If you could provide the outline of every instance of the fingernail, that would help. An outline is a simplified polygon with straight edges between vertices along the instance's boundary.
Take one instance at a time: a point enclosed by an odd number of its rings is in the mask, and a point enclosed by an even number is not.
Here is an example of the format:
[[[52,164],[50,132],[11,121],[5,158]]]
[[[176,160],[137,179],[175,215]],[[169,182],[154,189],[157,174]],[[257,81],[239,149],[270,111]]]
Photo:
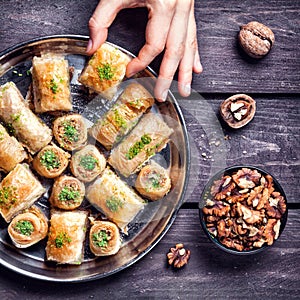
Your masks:
[[[160,99],[162,102],[166,101],[166,99],[168,94],[168,90],[166,90],[162,92],[161,95]]]
[[[203,68],[201,62],[198,60],[196,60],[195,65],[196,69],[200,74],[203,70]]]
[[[92,48],[93,44],[91,39],[89,39],[86,50],[86,52],[89,52]]]
[[[188,96],[189,96],[191,92],[191,85],[189,84],[185,84],[183,87],[184,91],[187,97]]]

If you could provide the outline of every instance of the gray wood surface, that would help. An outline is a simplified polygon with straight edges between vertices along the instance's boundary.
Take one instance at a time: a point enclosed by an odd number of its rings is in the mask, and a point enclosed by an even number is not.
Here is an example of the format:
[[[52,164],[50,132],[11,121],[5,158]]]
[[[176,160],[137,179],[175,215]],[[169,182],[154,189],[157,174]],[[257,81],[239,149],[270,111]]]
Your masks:
[[[57,284],[34,280],[14,273],[0,265],[0,299],[104,299],[140,298],[153,299],[260,299],[300,299],[300,201],[299,184],[300,180],[299,159],[300,60],[299,43],[300,23],[299,18],[300,0],[277,1],[195,0],[195,6],[201,59],[204,67],[203,74],[194,76],[193,85],[194,92],[190,98],[182,99],[177,95],[187,124],[192,150],[191,175],[186,200],[170,230],[154,249],[134,265],[108,278],[80,284]],[[253,256],[235,256],[224,253],[213,245],[207,238],[200,227],[197,205],[200,193],[210,176],[222,167],[236,164],[249,164],[264,168],[274,174],[285,190],[289,204],[289,214],[286,228],[278,241],[268,250]],[[0,0],[0,51],[24,41],[41,36],[59,34],[75,34],[88,35],[87,23],[98,1],[94,0],[68,1]],[[136,54],[143,44],[147,13],[145,9],[123,10],[109,29],[109,40]],[[275,34],[275,44],[269,55],[262,60],[256,61],[245,56],[237,45],[238,26],[253,20],[257,20],[271,27]],[[231,130],[219,121],[218,110],[221,101],[237,92],[249,93],[257,102],[257,112],[252,122],[240,130]],[[178,242],[183,242],[192,252],[189,264],[181,270],[175,271],[166,265],[166,252]],[[155,71],[159,70],[161,55],[150,65]],[[221,144],[214,144],[218,139]]]

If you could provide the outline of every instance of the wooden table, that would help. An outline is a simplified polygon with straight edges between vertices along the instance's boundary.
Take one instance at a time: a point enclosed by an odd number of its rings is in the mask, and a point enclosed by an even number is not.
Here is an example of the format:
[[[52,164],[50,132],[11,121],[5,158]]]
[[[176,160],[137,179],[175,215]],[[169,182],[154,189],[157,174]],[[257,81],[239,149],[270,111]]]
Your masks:
[[[129,298],[186,299],[201,298],[224,299],[250,298],[291,299],[300,297],[300,240],[299,147],[300,71],[299,41],[300,25],[299,20],[300,0],[268,1],[201,0],[196,2],[195,7],[201,57],[204,68],[203,74],[194,76],[193,89],[198,92],[188,99],[179,99],[192,143],[192,166],[189,187],[185,202],[171,228],[154,249],[139,261],[123,271],[104,279],[78,284],[57,284],[34,280],[14,273],[0,265],[0,299],[103,299]],[[210,242],[200,227],[197,205],[199,195],[208,179],[217,169],[236,164],[251,164],[266,169],[275,175],[285,190],[289,204],[289,214],[285,230],[275,245],[266,251],[252,256],[236,256],[224,253]],[[41,1],[2,1],[0,20],[0,51],[21,42],[41,36],[57,34],[75,34],[88,35],[87,23],[96,5],[97,0]],[[220,102],[229,96],[239,92],[247,93],[257,100],[257,112],[253,121],[241,130],[230,130],[223,125],[222,144],[225,152],[221,154],[223,159],[215,159],[221,152],[210,144],[214,136],[209,125],[211,120],[215,120]],[[109,40],[137,54],[144,41],[147,11],[143,9],[121,11],[109,31]],[[236,44],[239,26],[252,20],[257,20],[271,27],[275,33],[276,41],[271,53],[262,60],[255,61],[245,56]],[[179,241],[191,250],[191,257],[187,267],[177,271],[167,267],[166,252]],[[158,72],[161,56],[150,65]],[[224,136],[230,136],[229,140],[224,140]]]

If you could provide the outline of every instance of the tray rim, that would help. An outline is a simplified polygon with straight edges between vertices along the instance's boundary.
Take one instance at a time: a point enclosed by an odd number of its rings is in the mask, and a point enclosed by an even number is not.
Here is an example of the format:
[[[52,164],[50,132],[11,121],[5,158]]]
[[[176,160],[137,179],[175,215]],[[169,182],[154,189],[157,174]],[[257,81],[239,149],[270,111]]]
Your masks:
[[[190,164],[191,160],[190,145],[186,124],[180,107],[173,93],[169,89],[168,96],[172,102],[182,127],[182,133],[185,143],[185,170],[186,174],[183,185],[182,192],[177,205],[176,206],[166,225],[153,243],[147,247],[144,251],[140,252],[137,256],[127,263],[116,269],[110,272],[103,274],[90,275],[75,279],[69,279],[65,280],[60,278],[56,278],[44,275],[34,273],[8,263],[0,256],[0,264],[8,269],[17,273],[34,279],[51,282],[67,283],[65,282],[73,283],[86,282],[108,277],[119,272],[120,272],[134,264],[140,260],[155,247],[169,230],[175,220],[180,208],[183,204],[189,180],[190,172]],[[42,41],[60,39],[71,39],[84,41],[88,41],[89,37],[84,35],[65,34],[59,34],[57,35],[50,35],[42,36],[18,43],[0,52],[0,61],[2,61],[6,56],[11,55],[15,52],[19,51],[23,48],[31,46],[34,46],[34,44]],[[133,53],[109,41],[105,42],[116,47],[132,57],[136,57]],[[146,68],[153,76],[158,77],[157,73],[151,68],[148,65]]]

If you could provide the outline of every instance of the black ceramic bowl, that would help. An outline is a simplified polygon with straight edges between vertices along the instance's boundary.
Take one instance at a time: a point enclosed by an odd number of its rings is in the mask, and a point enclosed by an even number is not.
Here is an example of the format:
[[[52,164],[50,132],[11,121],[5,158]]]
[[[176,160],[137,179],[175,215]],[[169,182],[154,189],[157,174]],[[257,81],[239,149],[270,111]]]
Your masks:
[[[277,236],[272,245],[279,237],[284,229],[287,219],[287,200],[284,191],[274,176],[268,172],[257,167],[248,165],[242,166],[231,166],[220,171],[211,178],[206,185],[202,193],[199,203],[199,211],[200,221],[203,229],[211,241],[223,250],[231,254],[246,255],[257,253],[270,247],[266,242],[260,246],[253,246],[254,241],[250,241],[250,235],[252,235],[251,239],[253,239],[253,231],[260,230],[257,236],[261,242],[263,238],[261,233],[267,224],[269,219],[275,219],[267,214],[267,211],[276,209],[274,207],[267,209],[264,207],[258,210],[258,205],[254,207],[247,203],[248,195],[254,188],[248,188],[248,191],[244,188],[238,186],[231,177],[231,181],[237,186],[230,191],[230,195],[226,194],[230,189],[230,183],[226,185],[224,181],[224,176],[231,176],[244,168],[250,169],[253,173],[255,178],[256,171],[264,177],[268,175],[272,177],[274,189],[275,192],[279,192],[284,199],[286,206],[286,210],[280,217],[280,224]],[[258,211],[265,215],[260,222],[249,224],[244,220],[251,221],[246,213],[249,209]],[[217,206],[208,200],[218,203],[218,210],[217,214],[221,212],[220,208],[224,204],[223,210],[225,206],[229,206],[229,210],[221,216],[217,216],[208,214],[208,209],[205,214],[202,208],[207,207],[212,213],[212,208]],[[220,237],[219,232],[225,232],[217,229],[218,223],[221,219],[225,222],[227,230],[231,232],[232,237]],[[242,201],[238,201],[240,204],[230,199],[229,195],[241,197],[244,193],[245,197]],[[242,245],[248,245],[238,250],[232,246],[232,241],[236,244],[241,243],[242,240],[248,243],[243,242]],[[236,229],[239,224],[243,227],[239,227],[246,232],[242,234],[238,234]],[[256,186],[262,185],[259,177],[256,182]],[[234,204],[236,209],[239,205],[239,212],[234,212]],[[248,175],[244,174],[244,178],[250,180]],[[216,200],[220,195],[225,199]],[[235,224],[230,227],[230,219]],[[207,218],[207,216],[213,216],[213,218]],[[237,217],[231,217],[232,214]],[[211,190],[214,185],[213,192]],[[238,182],[243,185],[241,181]],[[242,228],[246,226],[249,228]]]

